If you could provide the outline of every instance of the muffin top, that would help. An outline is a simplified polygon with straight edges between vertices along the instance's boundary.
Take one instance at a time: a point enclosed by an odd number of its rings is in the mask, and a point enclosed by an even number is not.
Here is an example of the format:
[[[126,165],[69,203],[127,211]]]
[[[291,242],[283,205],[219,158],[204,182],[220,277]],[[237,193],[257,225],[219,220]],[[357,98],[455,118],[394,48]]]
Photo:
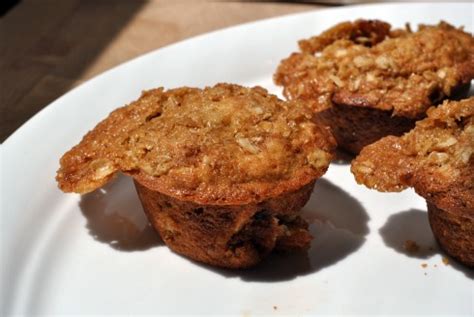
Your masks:
[[[87,193],[103,185],[118,171],[131,175],[139,182],[149,188],[180,199],[211,204],[239,204],[258,201],[290,191],[296,190],[321,176],[329,165],[335,145],[333,138],[327,130],[312,123],[312,110],[297,102],[284,102],[260,87],[249,88],[228,84],[219,84],[205,89],[183,88],[167,90],[160,88],[147,91],[136,101],[114,111],[83,138],[81,142],[62,156],[56,178],[60,188],[66,192]]]
[[[301,52],[293,54],[281,62],[274,76],[275,83],[284,87],[284,95],[290,99],[300,99],[308,102],[315,111],[324,110],[334,104],[340,104],[363,107],[370,107],[393,112],[394,115],[415,118],[422,117],[427,109],[444,98],[455,93],[456,88],[469,84],[474,75],[474,36],[443,22],[434,26],[420,25],[418,31],[413,32],[408,25],[405,30],[400,29],[392,30],[389,24],[381,21],[358,20],[354,22],[345,22],[337,25],[318,36],[299,42]]]
[[[400,191],[410,186],[414,187],[417,193],[441,209],[453,211],[466,212],[474,218],[474,97],[460,101],[444,102],[441,106],[429,108],[427,118],[417,122],[415,128],[401,137],[389,136],[365,147],[352,163],[351,170],[355,177],[357,182],[380,191]]]

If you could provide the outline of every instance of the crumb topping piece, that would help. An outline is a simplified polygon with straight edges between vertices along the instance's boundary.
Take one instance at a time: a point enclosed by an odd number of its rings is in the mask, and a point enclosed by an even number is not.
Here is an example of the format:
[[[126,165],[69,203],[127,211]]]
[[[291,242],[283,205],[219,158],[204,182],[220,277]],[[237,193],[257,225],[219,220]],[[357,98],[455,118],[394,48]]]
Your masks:
[[[162,88],[147,91],[136,101],[113,112],[84,137],[82,141],[62,157],[57,175],[59,186],[63,191],[83,193],[91,191],[103,185],[119,170],[131,175],[151,188],[178,197],[199,197],[207,201],[222,200],[226,203],[246,197],[259,197],[291,189],[295,190],[321,176],[328,167],[334,147],[334,141],[329,133],[312,122],[313,111],[299,103],[281,101],[261,87],[249,88],[227,84],[219,84],[208,89],[182,88],[166,91]]]
[[[354,22],[345,22],[337,25],[318,36],[299,42],[301,52],[293,54],[281,62],[274,77],[276,83],[284,87],[284,95],[290,99],[300,99],[309,103],[316,112],[331,107],[332,103],[374,108],[392,111],[394,115],[415,118],[422,116],[429,107],[454,93],[454,89],[469,83],[474,76],[474,36],[443,22],[435,26],[421,25],[415,33],[410,28],[391,30],[389,24],[379,21],[358,20]]]
[[[404,243],[403,247],[408,253],[413,254],[419,252],[420,248],[418,244],[415,241],[411,240],[406,240]]]
[[[428,110],[428,117],[418,122],[413,130],[400,137],[388,136],[364,148],[356,159],[352,163],[351,170],[358,183],[362,184],[380,191],[400,191],[411,186],[422,196],[430,202],[442,209],[468,210],[474,217],[474,97],[460,101],[446,101],[438,107],[433,107]]]

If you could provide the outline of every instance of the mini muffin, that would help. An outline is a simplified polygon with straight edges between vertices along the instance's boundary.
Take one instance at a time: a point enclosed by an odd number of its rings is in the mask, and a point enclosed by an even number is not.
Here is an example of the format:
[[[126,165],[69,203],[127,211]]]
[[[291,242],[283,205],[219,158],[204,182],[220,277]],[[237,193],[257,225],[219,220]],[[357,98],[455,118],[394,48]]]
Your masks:
[[[307,230],[308,225],[298,214],[311,195],[315,181],[325,173],[332,158],[335,142],[329,131],[314,124],[312,111],[300,102],[284,102],[260,87],[249,88],[228,84],[219,84],[206,89],[186,88],[167,90],[160,88],[144,92],[138,100],[113,112],[84,137],[82,141],[62,157],[57,175],[58,186],[65,192],[87,193],[107,183],[118,171],[133,177],[141,202],[150,221],[170,248],[176,252],[195,260],[213,265],[232,268],[248,267],[256,264],[273,250],[306,250],[312,240]]]
[[[387,23],[375,20],[358,20],[339,24],[317,36],[299,42],[301,52],[293,54],[281,62],[274,76],[275,83],[284,87],[284,95],[289,99],[299,99],[309,104],[318,115],[323,123],[331,127],[340,149],[356,154],[366,145],[388,135],[401,135],[414,127],[416,121],[425,117],[427,109],[446,98],[453,98],[465,95],[474,76],[474,40],[473,36],[444,22],[434,26],[420,25],[418,31],[412,33],[411,28],[391,30],[391,26]]]
[[[474,97],[460,101],[446,101],[437,108],[430,108],[427,112],[427,118],[417,122],[415,128],[401,137],[388,136],[364,148],[359,155],[352,163],[351,169],[357,182],[380,191],[399,191],[412,186],[418,194],[425,198],[428,204],[428,214],[432,230],[442,248],[449,254],[468,266],[474,266],[474,102]]]

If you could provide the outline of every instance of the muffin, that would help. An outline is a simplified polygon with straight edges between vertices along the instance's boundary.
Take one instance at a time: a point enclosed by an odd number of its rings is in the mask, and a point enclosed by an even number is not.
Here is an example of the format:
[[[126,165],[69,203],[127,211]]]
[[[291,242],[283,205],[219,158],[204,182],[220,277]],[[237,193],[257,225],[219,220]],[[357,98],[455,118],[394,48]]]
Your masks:
[[[325,173],[332,158],[335,142],[329,131],[314,124],[312,111],[300,102],[284,102],[260,87],[249,88],[228,84],[220,84],[205,89],[183,88],[167,90],[160,88],[147,91],[136,101],[113,112],[61,158],[57,178],[60,189],[66,192],[87,193],[105,184],[119,171],[133,177],[138,194],[148,218],[170,249],[194,260],[222,267],[241,268],[255,265],[273,250],[305,250],[310,246],[311,237],[307,230],[308,225],[298,214],[311,195],[315,181]]]
[[[446,98],[457,98],[466,95],[474,74],[474,36],[443,22],[433,26],[420,25],[418,31],[414,32],[409,28],[392,30],[388,23],[375,20],[356,20],[358,21],[341,23],[319,35],[299,42],[300,52],[292,54],[281,62],[274,76],[275,83],[284,87],[283,94],[289,99],[298,99],[310,105],[324,124],[331,127],[340,149],[356,154],[365,146],[387,135],[401,135],[414,127],[416,121],[425,117],[428,108],[437,104]]]
[[[474,267],[474,105],[474,97],[460,101],[445,101],[441,106],[427,110],[427,118],[417,122],[414,129],[400,137],[388,136],[370,145],[366,146],[352,163],[351,170],[359,184],[382,191],[400,191],[408,187],[413,187],[417,193],[426,199],[428,206],[428,214],[432,230],[440,245],[446,252],[468,266]]]

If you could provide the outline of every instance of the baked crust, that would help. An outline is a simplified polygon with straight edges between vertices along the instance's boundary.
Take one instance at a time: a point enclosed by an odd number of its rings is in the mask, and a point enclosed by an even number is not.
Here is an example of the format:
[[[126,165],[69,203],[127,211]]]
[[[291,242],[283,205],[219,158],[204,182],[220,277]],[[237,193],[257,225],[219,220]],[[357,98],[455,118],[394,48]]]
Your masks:
[[[413,127],[416,120],[423,118],[428,108],[466,88],[474,77],[474,39],[471,35],[444,22],[434,26],[420,25],[418,31],[412,32],[410,28],[391,30],[390,25],[382,21],[358,20],[354,22],[345,22],[337,25],[318,36],[299,42],[301,52],[292,54],[280,64],[274,76],[275,83],[284,87],[283,93],[290,100],[298,99],[308,103],[314,111],[320,113],[324,123],[332,127],[339,146],[344,149],[357,154],[363,146],[380,137],[382,130],[387,135],[400,135]],[[354,114],[359,122],[356,126],[347,125]],[[349,114],[340,110],[352,109]],[[378,124],[378,118],[383,118],[382,122]],[[372,131],[374,135],[369,135],[368,130]]]
[[[134,177],[149,188],[177,198],[207,204],[239,204],[258,201],[289,191],[293,191],[321,176],[327,169],[334,147],[334,141],[330,133],[312,122],[313,113],[301,103],[281,101],[261,87],[249,88],[227,84],[220,84],[203,90],[195,88],[182,88],[165,91],[161,88],[144,92],[138,100],[113,112],[84,137],[82,141],[62,157],[57,175],[59,186],[63,191],[83,193],[91,191],[105,184],[118,170]]]
[[[460,243],[458,235],[472,234],[464,239],[474,240],[472,223],[474,218],[474,97],[459,101],[444,102],[441,106],[430,108],[427,113],[428,117],[416,123],[415,128],[401,137],[387,136],[372,144],[365,147],[352,163],[351,170],[355,177],[357,182],[380,191],[400,191],[408,187],[413,187],[418,194],[426,199],[431,209],[430,220],[435,234],[443,247],[451,243],[459,247],[447,247],[445,251],[460,259],[470,258],[466,254],[472,254],[472,244]],[[449,232],[449,228],[455,228],[460,221],[465,222],[463,232]],[[466,245],[469,249],[462,250],[460,245]]]
[[[57,178],[59,186],[63,191],[83,193],[91,191],[103,185],[119,171],[133,177],[141,201],[150,221],[171,249],[192,259],[213,265],[234,268],[253,266],[274,249],[287,250],[308,248],[311,240],[306,223],[296,214],[308,200],[316,180],[325,173],[333,156],[335,142],[330,132],[313,122],[313,112],[302,103],[281,101],[261,87],[247,88],[229,84],[220,84],[204,89],[182,88],[165,91],[161,88],[144,92],[138,100],[113,112],[84,137],[82,141],[61,157]]]

